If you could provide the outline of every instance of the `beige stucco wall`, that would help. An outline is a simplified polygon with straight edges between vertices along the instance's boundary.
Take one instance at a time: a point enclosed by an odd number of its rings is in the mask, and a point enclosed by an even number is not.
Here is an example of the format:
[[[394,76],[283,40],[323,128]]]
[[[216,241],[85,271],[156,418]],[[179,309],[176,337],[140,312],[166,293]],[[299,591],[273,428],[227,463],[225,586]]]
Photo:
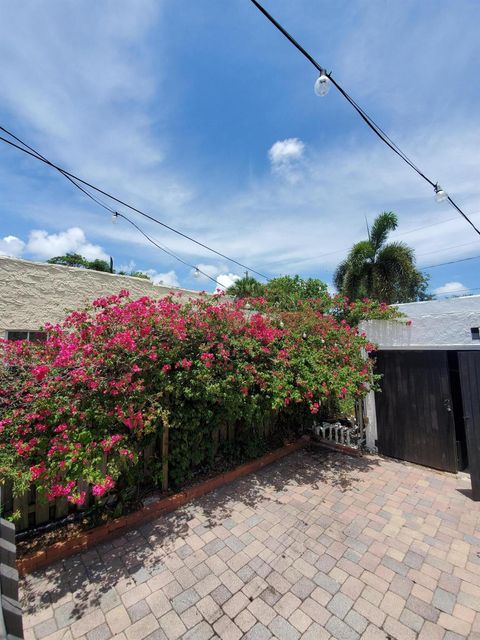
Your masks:
[[[147,280],[76,268],[40,263],[0,256],[0,338],[8,330],[37,330],[47,322],[59,322],[65,315],[66,311],[80,309],[97,297],[119,293],[123,289],[128,290],[134,299],[146,295],[157,298],[165,296],[172,288],[154,284]],[[198,292],[176,289],[186,296],[196,296]]]

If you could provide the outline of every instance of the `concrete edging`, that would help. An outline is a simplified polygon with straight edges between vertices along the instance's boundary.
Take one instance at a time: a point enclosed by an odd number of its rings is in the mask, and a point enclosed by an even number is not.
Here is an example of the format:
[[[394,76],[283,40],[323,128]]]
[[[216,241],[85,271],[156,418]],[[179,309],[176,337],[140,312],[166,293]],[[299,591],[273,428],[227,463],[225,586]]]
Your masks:
[[[48,566],[53,563],[81,552],[85,551],[94,545],[119,536],[135,526],[144,524],[164,514],[169,513],[191,501],[225,485],[241,477],[258,470],[302,448],[311,441],[308,437],[303,437],[298,440],[254,460],[239,466],[232,470],[204,481],[176,494],[168,496],[148,505],[137,511],[115,519],[91,530],[85,532],[65,541],[55,543],[29,556],[17,560],[17,568],[20,576],[24,576],[34,571]]]

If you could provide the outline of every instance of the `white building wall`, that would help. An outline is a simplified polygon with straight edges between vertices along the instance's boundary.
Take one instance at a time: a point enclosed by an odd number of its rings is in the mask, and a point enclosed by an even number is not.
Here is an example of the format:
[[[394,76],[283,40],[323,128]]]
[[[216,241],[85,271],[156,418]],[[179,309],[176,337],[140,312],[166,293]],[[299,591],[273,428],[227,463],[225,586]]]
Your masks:
[[[47,322],[60,322],[68,311],[82,309],[86,304],[99,297],[118,293],[123,289],[128,290],[133,298],[148,296],[155,298],[163,297],[173,290],[181,292],[184,296],[196,296],[198,292],[156,285],[145,279],[123,276],[71,267],[34,262],[0,256],[0,338],[8,330],[37,330]]]
[[[361,329],[365,331],[369,339],[378,345],[380,350],[393,349],[480,349],[480,340],[472,340],[471,328],[480,327],[480,296],[470,296],[459,298],[398,305],[399,310],[407,316],[399,320],[388,321],[380,320],[374,320],[361,323]],[[411,325],[406,324],[407,319],[411,320]]]

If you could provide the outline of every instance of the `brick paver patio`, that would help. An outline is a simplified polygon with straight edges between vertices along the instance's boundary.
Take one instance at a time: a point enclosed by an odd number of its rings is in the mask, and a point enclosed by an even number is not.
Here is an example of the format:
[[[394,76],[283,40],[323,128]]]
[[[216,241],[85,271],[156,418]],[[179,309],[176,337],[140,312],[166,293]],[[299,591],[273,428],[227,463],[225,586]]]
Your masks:
[[[480,504],[470,501],[468,479],[376,457],[357,459],[317,450],[299,452],[122,537],[28,577],[23,582],[26,640],[106,640],[112,637],[122,640],[220,639],[225,640],[278,638],[282,640],[367,639],[429,640],[480,639]]]

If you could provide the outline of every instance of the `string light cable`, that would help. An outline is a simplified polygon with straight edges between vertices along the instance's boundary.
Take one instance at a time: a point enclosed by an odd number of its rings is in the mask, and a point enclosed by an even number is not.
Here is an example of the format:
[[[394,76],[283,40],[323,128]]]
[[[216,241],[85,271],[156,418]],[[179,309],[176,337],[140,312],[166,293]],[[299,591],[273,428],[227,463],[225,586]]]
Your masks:
[[[250,0],[253,4],[296,49],[315,67],[320,74],[315,83],[314,88],[316,94],[320,96],[325,96],[328,92],[330,81],[345,99],[346,99],[373,132],[397,155],[408,165],[425,181],[434,189],[436,202],[441,202],[447,200],[450,205],[467,221],[479,236],[480,230],[440,185],[432,180],[423,173],[406,154],[356,102],[325,68],[321,66],[305,48],[296,41],[290,33],[256,0]]]
[[[96,197],[77,183],[75,179],[66,174],[62,171],[60,171],[71,183],[96,203],[108,211],[112,214],[112,220],[115,224],[119,218],[124,219],[136,229],[153,245],[171,257],[194,270],[195,275],[201,274],[215,283],[215,284],[220,285],[218,281],[195,265],[189,263],[178,256],[166,246],[161,244],[156,240],[150,236],[138,225],[126,215],[117,211],[109,206],[103,201]],[[49,163],[49,161],[37,151],[22,141],[12,134],[9,134],[33,153],[41,160]]]
[[[112,214],[112,220],[116,221],[116,217],[121,217],[133,226],[152,244],[181,263],[193,269],[195,274],[200,274],[212,281],[216,284],[221,286],[217,280],[196,266],[185,261],[166,247],[162,245],[145,232],[133,221],[127,216],[117,211],[95,196],[82,186],[82,184],[90,186],[87,182],[56,165],[52,163],[38,152],[19,139],[0,125],[0,129],[25,146],[27,148],[23,148],[0,136],[0,140],[37,159],[57,170],[85,195]],[[98,188],[91,185],[93,189],[137,212],[151,220],[169,229],[173,229],[161,222],[114,197]],[[424,270],[454,264],[461,262],[479,259],[480,255],[427,266],[420,269]],[[219,253],[217,254],[243,267],[244,265]],[[408,233],[431,226],[442,223],[441,222],[408,231],[403,233]],[[254,273],[268,280],[268,277],[253,270],[246,267],[244,267]],[[175,230],[175,232],[189,239],[191,239],[181,232]],[[204,246],[215,253],[217,251]],[[331,255],[335,251],[324,255]],[[201,244],[197,241],[192,239],[197,244]],[[449,218],[446,222],[453,220]],[[78,179],[81,184],[77,184]]]
[[[85,180],[50,161],[44,156],[24,142],[14,134],[4,127],[0,125],[0,130],[18,142],[18,144],[0,135],[0,140],[10,146],[24,153],[49,166],[57,171],[65,177],[86,195],[105,208],[114,212],[115,210],[110,208],[91,194],[87,193],[84,187],[91,189],[109,199],[178,235],[228,261],[239,266],[248,271],[263,278],[268,281],[269,277],[265,275],[213,248],[147,213],[104,190]]]
[[[201,269],[196,265],[191,264],[181,258],[167,247],[161,244],[156,240],[147,234],[143,229],[127,216],[117,211],[109,206],[103,201],[96,197],[77,183],[75,179],[66,174],[62,171],[60,171],[70,182],[87,196],[100,206],[108,211],[112,214],[112,220],[115,224],[120,217],[125,220],[140,232],[149,242],[162,251],[176,260],[193,269],[196,277],[201,274],[216,284],[222,286],[217,280]],[[9,134],[15,139],[22,144],[43,161],[50,164],[48,160],[37,151],[22,141],[12,134]]]

